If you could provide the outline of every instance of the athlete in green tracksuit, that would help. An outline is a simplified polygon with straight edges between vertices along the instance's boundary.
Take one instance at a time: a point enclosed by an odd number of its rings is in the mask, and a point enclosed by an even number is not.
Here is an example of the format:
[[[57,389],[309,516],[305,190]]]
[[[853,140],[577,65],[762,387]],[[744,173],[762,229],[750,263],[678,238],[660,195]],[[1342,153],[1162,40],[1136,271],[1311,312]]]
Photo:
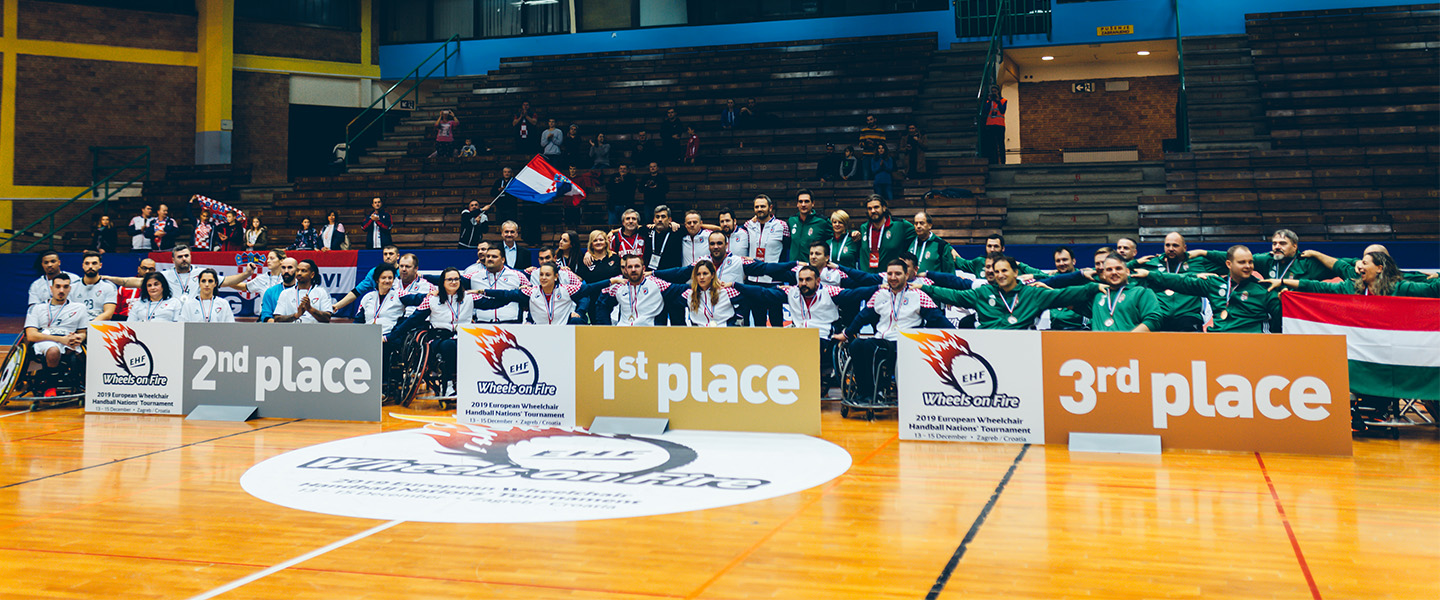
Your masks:
[[[1133,274],[1136,278],[1148,279],[1151,289],[1173,290],[1179,293],[1208,298],[1214,317],[1209,332],[1264,333],[1272,316],[1279,313],[1278,296],[1253,277],[1254,265],[1253,256],[1246,246],[1231,246],[1227,254],[1231,257],[1225,261],[1230,273],[1226,276],[1208,275],[1190,277],[1140,269]]]
[[[978,328],[1017,330],[1033,329],[1035,320],[1046,310],[1056,306],[1087,304],[1100,286],[1094,283],[1057,290],[1040,287],[1018,285],[1014,259],[1004,257],[993,262],[992,269],[995,279],[994,284],[968,290],[957,290],[929,285],[915,286],[934,300],[976,310]]]

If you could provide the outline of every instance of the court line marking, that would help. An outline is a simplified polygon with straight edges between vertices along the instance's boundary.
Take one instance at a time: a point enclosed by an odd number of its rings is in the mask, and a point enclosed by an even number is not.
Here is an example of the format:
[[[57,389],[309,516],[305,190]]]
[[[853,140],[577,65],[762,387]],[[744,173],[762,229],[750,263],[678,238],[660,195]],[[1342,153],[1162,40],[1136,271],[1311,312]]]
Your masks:
[[[1254,454],[1277,510],[1280,516],[1294,553],[1314,600],[1322,600],[1321,594],[1305,559],[1297,538],[1290,523],[1269,473],[1259,452],[1255,452]]]
[[[303,421],[305,419],[298,419],[232,433],[221,436],[137,455],[95,464],[14,483],[0,485],[0,490],[62,476],[100,467],[108,466],[136,459],[181,449],[227,438]]]
[[[207,600],[241,587],[250,583],[322,555],[360,540],[389,529],[407,521],[401,520],[393,520],[340,540],[236,580],[190,598],[189,600]]]
[[[17,411],[0,415],[0,418],[3,418],[27,413],[32,411],[26,410]]]
[[[712,585],[745,560],[803,513],[823,499],[850,476],[848,472],[823,485],[823,489],[813,498],[784,519],[748,548],[742,552],[694,590],[683,597],[687,600],[692,600],[700,596]],[[882,443],[860,460],[852,463],[851,468],[865,464],[885,448],[898,439],[898,432]]]
[[[976,537],[980,528],[1002,493],[1032,444],[1027,443],[1022,448],[1013,461],[1008,470],[996,487],[989,500],[978,515],[972,525],[926,596],[926,600],[933,600],[938,598],[966,551],[968,546]]]

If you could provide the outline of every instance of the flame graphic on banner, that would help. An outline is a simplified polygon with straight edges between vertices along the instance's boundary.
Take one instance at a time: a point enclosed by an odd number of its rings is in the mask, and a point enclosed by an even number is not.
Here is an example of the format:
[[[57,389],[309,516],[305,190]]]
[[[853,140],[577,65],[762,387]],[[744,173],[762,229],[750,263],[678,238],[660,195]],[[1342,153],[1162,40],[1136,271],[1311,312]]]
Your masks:
[[[477,345],[481,354],[491,366],[495,374],[502,377],[507,377],[501,359],[502,354],[509,349],[519,347],[518,341],[514,335],[500,328],[468,327],[463,329],[477,338]]]
[[[942,382],[964,395],[968,395],[958,382],[953,371],[954,360],[960,356],[968,356],[973,355],[967,341],[959,337],[944,333],[938,335],[919,332],[910,333],[900,332],[905,336],[919,343],[921,352],[924,354],[926,363],[930,365]]]
[[[131,342],[139,342],[134,331],[123,324],[109,324],[96,321],[93,326],[102,333],[103,342],[118,367],[130,372],[123,357],[124,350]]]
[[[420,431],[454,454],[472,456],[496,464],[513,464],[507,454],[508,447],[523,441],[547,437],[602,437],[579,429],[552,428],[538,429],[515,428],[497,429],[477,424],[443,423],[430,423]]]

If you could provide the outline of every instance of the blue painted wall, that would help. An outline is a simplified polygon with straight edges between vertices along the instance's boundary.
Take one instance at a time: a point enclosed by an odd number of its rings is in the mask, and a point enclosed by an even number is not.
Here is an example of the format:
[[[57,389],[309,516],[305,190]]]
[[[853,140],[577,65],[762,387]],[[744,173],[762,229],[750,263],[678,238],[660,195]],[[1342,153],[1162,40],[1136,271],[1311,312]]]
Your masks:
[[[776,42],[793,40],[935,32],[941,49],[955,42],[953,10],[942,11],[782,21],[745,24],[662,28],[461,42],[461,54],[451,60],[450,73],[461,76],[482,75],[497,68],[501,57],[553,55],[592,52],[643,50],[695,46]],[[1013,47],[1026,47],[1166,39],[1175,38],[1175,23],[1171,0],[1114,0],[1053,5],[1052,35],[1017,36],[1006,43]],[[1180,0],[1181,31],[1186,37],[1243,33],[1246,13],[1253,13],[1399,5],[1393,0]],[[382,79],[401,78],[437,47],[437,43],[388,45],[381,47]],[[1109,25],[1134,25],[1135,34],[1098,37],[1096,28]]]

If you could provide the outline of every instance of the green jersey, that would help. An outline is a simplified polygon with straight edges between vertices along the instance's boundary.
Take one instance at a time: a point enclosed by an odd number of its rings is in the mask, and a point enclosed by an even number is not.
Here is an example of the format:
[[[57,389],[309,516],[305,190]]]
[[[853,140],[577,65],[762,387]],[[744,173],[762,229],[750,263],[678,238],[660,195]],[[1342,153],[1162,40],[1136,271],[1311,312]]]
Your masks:
[[[1065,331],[1083,331],[1088,330],[1085,322],[1086,316],[1069,307],[1049,308],[1050,330]]]
[[[1191,275],[1207,272],[1219,274],[1212,263],[1203,257],[1190,258],[1179,260],[1169,259],[1161,255],[1142,261],[1130,261],[1127,265],[1132,271],[1137,268],[1143,268],[1150,271],[1181,275]],[[1174,317],[1187,316],[1192,317],[1198,321],[1201,315],[1202,303],[1200,298],[1176,292],[1172,289],[1160,289],[1155,291],[1156,298],[1164,315]],[[1132,279],[1131,283],[1145,287],[1152,287],[1146,278]]]
[[[830,250],[830,261],[849,268],[855,268],[859,252],[859,245],[858,240],[847,234],[837,239],[832,236],[825,240]]]
[[[908,249],[915,237],[914,225],[906,221],[887,218],[883,223],[877,224],[868,222],[860,228],[859,253],[857,260],[857,268],[868,273],[885,273],[887,263],[898,258],[902,252]]]
[[[1097,295],[1090,307],[1091,315],[1091,330],[1096,331],[1131,331],[1143,323],[1151,331],[1158,331],[1165,314],[1154,292],[1132,280],[1123,288],[1110,290]]]
[[[979,329],[1032,330],[1035,321],[1044,311],[1053,307],[1085,303],[1098,291],[1098,285],[1094,283],[1057,290],[1031,286],[1018,286],[1009,292],[1005,292],[995,285],[986,285],[980,288],[965,290],[956,290],[929,285],[922,286],[922,290],[934,300],[975,310]]]
[[[1440,280],[1433,280],[1426,282],[1398,281],[1391,292],[1391,296],[1429,297],[1433,298],[1440,297]],[[1326,282],[1306,280],[1299,280],[1299,291],[1306,292],[1336,294],[1361,294],[1361,291],[1357,291],[1352,281],[1334,282]]]
[[[985,279],[985,256],[981,256],[970,259],[961,259],[956,262],[956,270],[971,273],[976,279]],[[1034,268],[1020,261],[1017,269],[1019,274],[1029,274],[1038,278],[1044,278],[1049,276],[1042,270]]]
[[[926,272],[935,271],[953,275],[956,268],[955,254],[950,245],[938,236],[931,234],[924,240],[914,239],[907,250],[916,256],[918,261],[917,268],[918,272]]]
[[[1267,287],[1252,278],[1242,281],[1233,281],[1230,276],[1214,276],[1206,278],[1181,276],[1159,272],[1150,272],[1149,277],[1152,289],[1172,289],[1179,293],[1208,298],[1214,317],[1209,332],[1264,333],[1271,316],[1279,313],[1278,295],[1269,291]]]
[[[1298,255],[1292,257],[1277,259],[1271,253],[1258,253],[1253,255],[1255,273],[1266,279],[1326,280],[1336,275],[1316,258],[1303,258]],[[1213,264],[1224,265],[1227,253],[1223,251],[1206,251],[1205,258]]]
[[[786,220],[790,231],[790,260],[805,262],[808,258],[809,246],[815,242],[822,242],[831,236],[832,232],[829,221],[812,211],[808,219],[802,219],[800,215],[790,217]]]

